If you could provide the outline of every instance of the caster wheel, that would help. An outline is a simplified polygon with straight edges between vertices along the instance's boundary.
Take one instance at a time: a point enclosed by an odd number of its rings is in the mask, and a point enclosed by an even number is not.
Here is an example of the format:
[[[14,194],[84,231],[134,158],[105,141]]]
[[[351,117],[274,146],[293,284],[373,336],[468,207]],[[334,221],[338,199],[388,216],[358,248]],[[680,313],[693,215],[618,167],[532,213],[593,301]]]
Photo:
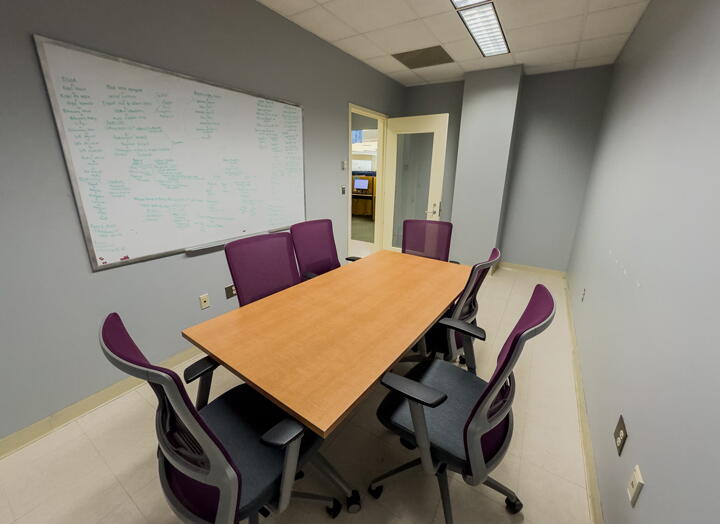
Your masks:
[[[303,479],[305,475],[303,471],[297,471],[295,475],[295,480],[299,480]]]
[[[267,507],[262,507],[258,512],[259,514],[265,518],[267,518],[270,516],[270,512]]]
[[[353,490],[351,495],[346,499],[346,508],[349,513],[355,513],[359,512],[361,508],[361,504],[359,492],[357,490]]]
[[[379,499],[382,494],[383,490],[383,485],[379,485],[373,488],[371,484],[368,488],[368,493],[375,499]]]
[[[330,507],[326,507],[326,510],[330,518],[335,519],[340,513],[342,509],[342,505],[338,499],[333,499],[333,505]]]
[[[461,365],[465,365],[466,364],[466,360],[465,356],[461,355],[458,360]]]
[[[507,511],[511,514],[517,514],[522,510],[523,506],[522,502],[516,498],[514,502],[508,497],[505,501]]]

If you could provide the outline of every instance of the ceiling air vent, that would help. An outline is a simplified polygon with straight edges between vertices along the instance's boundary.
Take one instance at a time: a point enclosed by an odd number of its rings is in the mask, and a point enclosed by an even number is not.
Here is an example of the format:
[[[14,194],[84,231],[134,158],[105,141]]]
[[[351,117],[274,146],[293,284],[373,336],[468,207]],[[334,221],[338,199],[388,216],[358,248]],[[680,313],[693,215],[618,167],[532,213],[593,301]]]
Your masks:
[[[441,46],[430,47],[391,55],[410,69],[415,69],[453,62],[452,58],[448,54]]]

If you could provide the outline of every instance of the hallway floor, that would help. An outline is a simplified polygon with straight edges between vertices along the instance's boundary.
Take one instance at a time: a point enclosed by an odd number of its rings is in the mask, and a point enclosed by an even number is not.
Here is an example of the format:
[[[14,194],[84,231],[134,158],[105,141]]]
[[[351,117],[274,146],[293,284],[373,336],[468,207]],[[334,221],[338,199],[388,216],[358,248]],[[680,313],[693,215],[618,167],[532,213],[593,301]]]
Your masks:
[[[574,378],[572,338],[567,315],[564,278],[545,272],[501,268],[484,283],[479,296],[480,312],[477,324],[487,330],[488,340],[476,345],[478,374],[486,379],[494,368],[496,356],[506,336],[521,313],[536,283],[544,283],[555,296],[557,312],[554,322],[547,331],[528,343],[516,367],[517,391],[514,407],[516,429],[509,452],[493,476],[516,491],[525,505],[522,513],[512,516],[506,513],[502,496],[483,486],[469,487],[454,473],[450,482],[455,523],[590,524],[590,519]],[[113,400],[31,444],[0,460],[0,524],[19,523],[169,523],[178,521],[165,502],[157,476],[156,441],[154,430],[155,397],[145,384]],[[363,495],[363,509],[357,514],[342,513],[334,522],[360,524],[440,524],[444,522],[437,483],[418,468],[388,481],[381,499],[374,500],[364,491],[371,478],[415,456],[377,422],[374,412],[385,391],[378,384],[323,445],[323,452]],[[320,505],[294,500],[286,512],[260,522],[303,524],[331,522]],[[298,490],[338,494],[308,465],[305,478],[295,485]],[[218,368],[213,386],[213,397],[240,382],[230,373]],[[188,388],[194,399],[195,384]]]

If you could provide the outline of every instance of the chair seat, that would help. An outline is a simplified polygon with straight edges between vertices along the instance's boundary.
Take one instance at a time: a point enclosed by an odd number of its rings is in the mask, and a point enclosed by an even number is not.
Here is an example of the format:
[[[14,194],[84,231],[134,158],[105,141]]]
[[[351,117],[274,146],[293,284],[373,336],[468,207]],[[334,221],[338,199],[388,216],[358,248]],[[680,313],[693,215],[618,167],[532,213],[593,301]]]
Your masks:
[[[200,415],[224,447],[241,475],[240,484],[239,518],[243,519],[251,512],[268,503],[279,493],[280,481],[283,467],[284,449],[264,444],[261,440],[262,435],[280,421],[289,416],[284,411],[248,386],[243,384],[228,391],[200,410]],[[216,489],[193,480],[174,469],[166,466],[169,481],[174,490],[182,489],[184,500],[193,499],[192,512],[209,522],[213,522],[217,508],[218,494]],[[321,438],[307,430],[302,437],[299,465],[322,444]]]
[[[428,360],[415,366],[407,373],[406,377],[444,392],[448,399],[436,408],[424,408],[433,457],[437,460],[446,463],[455,471],[464,472],[469,468],[464,445],[464,429],[470,415],[487,384],[484,380],[448,362],[440,360]],[[377,414],[380,421],[389,429],[414,444],[415,440],[414,431],[408,401],[400,393],[390,392],[380,404]],[[489,462],[500,450],[511,429],[510,420],[511,412],[505,419],[482,438],[482,445],[485,461]]]

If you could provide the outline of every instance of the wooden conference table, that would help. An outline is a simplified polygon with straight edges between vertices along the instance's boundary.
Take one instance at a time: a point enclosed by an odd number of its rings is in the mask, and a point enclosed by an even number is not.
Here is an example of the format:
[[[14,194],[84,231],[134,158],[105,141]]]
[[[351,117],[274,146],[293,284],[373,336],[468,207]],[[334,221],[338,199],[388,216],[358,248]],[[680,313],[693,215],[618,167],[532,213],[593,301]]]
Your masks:
[[[362,259],[184,330],[184,337],[323,438],[327,437],[368,390],[442,315],[462,291],[470,272],[470,267],[389,251],[380,251]]]

